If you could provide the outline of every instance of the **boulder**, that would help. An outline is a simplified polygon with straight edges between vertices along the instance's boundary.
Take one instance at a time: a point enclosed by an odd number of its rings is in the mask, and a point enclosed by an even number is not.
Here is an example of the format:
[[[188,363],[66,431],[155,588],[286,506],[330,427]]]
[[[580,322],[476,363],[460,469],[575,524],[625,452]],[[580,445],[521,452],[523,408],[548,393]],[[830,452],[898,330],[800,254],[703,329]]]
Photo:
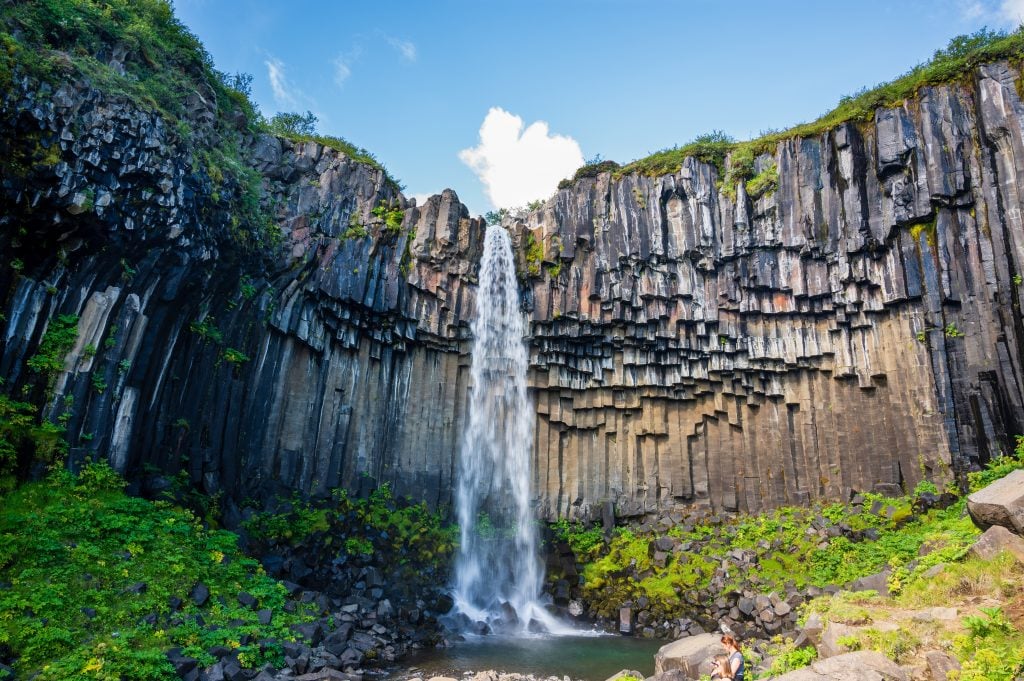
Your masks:
[[[909,681],[907,674],[895,663],[880,653],[873,651],[857,651],[814,662],[810,666],[776,677],[774,681]]]
[[[880,572],[860,578],[851,583],[849,587],[850,591],[874,591],[883,596],[890,596],[887,581],[891,571],[886,569]]]
[[[655,675],[672,670],[679,670],[693,678],[698,678],[704,674],[710,675],[712,668],[712,659],[716,655],[725,653],[725,649],[721,642],[721,635],[713,633],[705,633],[678,640],[661,647],[655,657]]]
[[[830,622],[820,636],[817,646],[819,658],[825,659],[840,655],[849,651],[849,649],[838,643],[838,639],[857,633],[857,628],[845,624],[834,622]]]
[[[635,670],[624,669],[605,680],[608,681],[617,681],[625,677],[633,677],[639,679],[643,679],[645,678],[644,674]]]
[[[1024,535],[1024,469],[1014,471],[980,490],[969,495],[967,507],[972,519],[979,528],[987,529],[993,526],[1003,526],[1018,535]]]
[[[925,653],[925,657],[929,672],[933,681],[946,681],[950,672],[960,670],[961,666],[957,659],[942,651],[935,650]]]
[[[969,550],[970,554],[987,561],[994,558],[1002,551],[1007,551],[1016,557],[1018,561],[1024,562],[1024,539],[1012,533],[1003,526],[994,525],[984,532]]]

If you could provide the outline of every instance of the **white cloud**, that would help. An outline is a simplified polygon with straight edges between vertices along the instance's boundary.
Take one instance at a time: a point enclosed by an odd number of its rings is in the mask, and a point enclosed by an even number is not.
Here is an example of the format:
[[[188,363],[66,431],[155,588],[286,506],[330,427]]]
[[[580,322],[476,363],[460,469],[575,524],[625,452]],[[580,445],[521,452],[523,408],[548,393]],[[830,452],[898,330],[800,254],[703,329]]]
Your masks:
[[[413,42],[404,40],[391,36],[385,34],[385,38],[391,47],[399,52],[403,59],[409,62],[415,62],[417,58],[417,50],[416,46]]]
[[[438,192],[424,193],[418,193],[412,194],[407,196],[407,198],[416,200],[417,206],[422,207],[426,204],[428,199],[432,196],[441,193],[439,190]]]
[[[1017,26],[1024,23],[1024,0],[1002,0],[999,10],[999,14],[1004,22],[1012,26]]]
[[[959,0],[960,11],[964,19],[969,21],[981,18],[987,14],[988,10],[980,0]]]
[[[340,88],[344,83],[351,75],[351,69],[347,59],[339,55],[333,60],[334,72],[334,81]]]
[[[580,146],[572,137],[549,134],[548,123],[538,120],[524,129],[523,119],[498,107],[491,107],[479,130],[480,141],[477,146],[459,151],[459,157],[478,177],[483,184],[488,198],[495,208],[522,206],[534,200],[546,198],[555,191],[560,180],[572,174],[584,162]]]
[[[346,53],[339,53],[332,62],[334,70],[334,82],[340,89],[352,74],[352,66],[358,61],[362,54],[362,47],[358,44]]]
[[[298,103],[297,92],[287,80],[284,70],[284,63],[275,57],[271,57],[266,58],[265,62],[275,102],[281,107],[287,109],[294,109],[298,108]]]

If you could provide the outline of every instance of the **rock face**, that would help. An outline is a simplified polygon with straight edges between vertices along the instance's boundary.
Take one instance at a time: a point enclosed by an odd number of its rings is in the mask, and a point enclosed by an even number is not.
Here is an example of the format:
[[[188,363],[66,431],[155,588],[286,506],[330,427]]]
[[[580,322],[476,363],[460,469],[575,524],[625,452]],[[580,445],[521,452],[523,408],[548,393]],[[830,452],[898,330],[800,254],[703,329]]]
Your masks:
[[[216,212],[218,190],[189,147],[156,116],[80,83],[68,83],[55,93],[26,81],[2,100],[0,136],[6,144],[38,145],[49,151],[51,163],[4,179],[0,249],[17,267],[0,271],[6,318],[0,363],[9,390],[32,390],[52,421],[65,414],[73,461],[96,451],[137,482],[146,469],[172,474],[184,468],[194,485],[209,495],[222,491],[236,499],[292,489],[318,494],[341,485],[353,490],[391,481],[395,493],[447,504],[467,389],[466,339],[474,302],[471,286],[482,246],[483,222],[472,219],[450,190],[413,208],[381,172],[316,143],[293,143],[268,135],[246,136],[244,154],[262,178],[263,201],[283,233],[283,244],[264,259],[251,258],[230,232],[238,217]],[[40,379],[26,368],[52,318],[59,314],[78,316],[78,339],[45,398]],[[383,205],[398,206],[402,226],[392,230],[375,211]]]
[[[756,198],[719,188],[719,169],[690,159],[673,175],[584,178],[514,225],[530,325],[531,383],[537,409],[534,480],[541,515],[597,517],[612,504],[622,516],[693,502],[741,511],[846,496],[853,490],[896,491],[926,477],[940,482],[1010,448],[1007,434],[1021,432],[1024,330],[1018,318],[1024,255],[1021,195],[1024,114],[1014,69],[1004,63],[979,68],[970,83],[926,88],[900,108],[879,110],[870,124],[846,124],[816,137],[787,140],[757,160],[758,169],[778,167],[777,189]],[[260,194],[284,236],[281,246],[256,257],[238,242],[235,216],[223,209],[219,188],[193,149],[157,116],[77,82],[52,91],[21,80],[2,99],[0,138],[14,160],[42,150],[49,162],[4,174],[0,202],[5,326],[0,351],[5,390],[46,404],[45,417],[66,422],[74,460],[96,453],[153,491],[182,469],[197,490],[235,500],[289,490],[313,493],[391,483],[395,493],[448,505],[468,392],[469,330],[484,224],[473,220],[451,190],[414,207],[377,170],[320,145],[249,134],[243,141],[245,159],[261,179]],[[52,319],[77,314],[79,337],[51,385],[26,369]],[[229,114],[205,108],[193,123],[201,140],[208,119]],[[375,212],[384,205],[402,210],[398,230]],[[536,263],[530,241],[541,244],[544,263]]]
[[[678,502],[707,502],[726,509],[752,510],[816,498],[846,498],[851,490],[893,491],[913,487],[922,476],[938,480],[1011,449],[1008,435],[1021,429],[1021,327],[1018,314],[1024,268],[1024,229],[1020,214],[1022,104],[1014,86],[1020,75],[1004,63],[979,68],[970,86],[927,87],[900,108],[878,110],[871,124],[844,124],[820,136],[788,140],[757,160],[759,170],[776,164],[779,187],[753,201],[739,185],[733,200],[719,189],[716,169],[689,158],[677,174],[655,177],[600,175],[562,191],[522,223],[544,247],[545,269],[531,283],[532,357],[537,406],[537,483],[549,514],[573,514],[603,498],[617,499],[621,513]]]
[[[872,651],[859,651],[833,657],[813,663],[808,667],[784,674],[776,677],[777,681],[907,681],[908,676],[899,666],[880,653]]]
[[[975,524],[984,529],[997,525],[1004,527],[1019,535],[1024,535],[1024,470],[1016,470],[978,491],[968,496],[967,508]]]

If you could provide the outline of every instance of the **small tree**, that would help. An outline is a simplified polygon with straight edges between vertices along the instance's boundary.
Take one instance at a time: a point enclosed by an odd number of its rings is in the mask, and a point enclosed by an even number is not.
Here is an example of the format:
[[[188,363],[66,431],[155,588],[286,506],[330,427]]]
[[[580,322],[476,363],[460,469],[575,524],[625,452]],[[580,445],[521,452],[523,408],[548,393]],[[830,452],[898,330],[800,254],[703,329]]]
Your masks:
[[[272,132],[285,136],[313,136],[316,132],[316,126],[318,119],[312,112],[308,111],[304,114],[292,112],[283,112],[276,114],[270,119],[269,127]]]

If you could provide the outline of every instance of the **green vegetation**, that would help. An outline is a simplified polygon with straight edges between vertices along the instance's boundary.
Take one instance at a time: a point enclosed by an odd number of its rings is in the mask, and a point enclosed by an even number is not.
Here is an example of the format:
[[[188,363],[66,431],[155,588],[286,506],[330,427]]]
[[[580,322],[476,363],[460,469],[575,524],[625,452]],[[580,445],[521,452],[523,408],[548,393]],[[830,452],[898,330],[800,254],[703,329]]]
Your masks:
[[[612,161],[589,162],[578,170],[571,179],[562,180],[558,188],[566,188],[582,177],[591,177],[608,170],[618,177],[634,173],[657,176],[678,172],[685,158],[692,157],[716,168],[724,193],[734,196],[736,182],[753,179],[753,161],[759,154],[774,154],[779,142],[792,138],[818,135],[847,122],[861,123],[873,120],[876,109],[898,106],[925,86],[945,84],[969,78],[971,71],[979,65],[1005,59],[1024,60],[1024,30],[1020,29],[1011,33],[982,29],[975,33],[954,37],[946,47],[935,52],[931,60],[915,67],[896,79],[842,98],[836,108],[810,123],[803,123],[784,131],[772,131],[750,141],[738,142],[719,130],[699,136],[687,144],[664,149],[620,167]],[[766,170],[767,174],[756,183],[753,189],[748,183],[748,192],[755,197],[769,193],[777,184],[777,171]],[[729,156],[728,170],[725,162]]]
[[[25,462],[36,461],[48,464],[67,453],[67,444],[64,438],[64,423],[55,424],[48,421],[37,423],[37,408],[31,404],[12,400],[4,395],[0,394],[0,494],[15,488],[19,469],[26,467]]]
[[[216,327],[214,318],[208,316],[201,320],[190,324],[190,330],[204,340],[212,342],[218,345],[224,343],[223,333]]]
[[[724,593],[752,580],[764,591],[783,590],[789,581],[799,587],[843,585],[886,568],[890,570],[889,587],[895,594],[917,581],[933,566],[960,561],[979,533],[964,512],[965,498],[948,508],[915,514],[912,506],[916,497],[937,488],[933,485],[920,485],[915,495],[891,500],[872,493],[863,494],[863,505],[833,504],[804,508],[783,508],[757,516],[739,516],[719,525],[698,524],[674,527],[667,533],[690,546],[685,553],[669,553],[664,564],[655,563],[653,542],[658,537],[619,527],[607,543],[597,529],[563,523],[553,527],[558,539],[568,542],[582,565],[584,595],[600,614],[608,617],[623,600],[648,597],[654,615],[671,617],[681,606],[680,594],[709,588],[714,576],[725,576]],[[752,565],[744,571],[721,571],[721,557],[734,548],[746,551]],[[1019,445],[1017,455],[992,464],[1004,474],[1011,467],[1024,467],[1024,452]],[[829,527],[842,529],[823,543],[817,530]]]
[[[45,376],[52,377],[63,370],[65,358],[76,342],[78,333],[78,315],[60,315],[51,319],[40,343],[37,353],[26,361],[27,366],[34,371]]]
[[[539,276],[541,271],[541,265],[544,255],[543,245],[533,236],[532,232],[527,231],[525,237],[525,255],[527,267],[527,273],[531,276]]]
[[[621,166],[617,162],[610,160],[603,160],[599,155],[594,158],[586,161],[584,165],[577,169],[571,179],[564,179],[559,182],[558,189],[564,189],[572,187],[577,181],[583,178],[592,178],[606,172],[613,172],[618,170]]]
[[[777,165],[773,160],[759,173],[752,178],[746,185],[748,195],[751,199],[755,200],[763,196],[774,193],[778,186],[779,178]]]
[[[369,165],[382,171],[389,184],[396,189],[401,189],[401,184],[393,178],[375,156],[364,148],[359,147],[340,137],[318,134],[317,129],[318,118],[308,110],[305,114],[286,112],[276,114],[267,123],[267,128],[270,132],[293,141],[303,142],[312,141],[341,152],[358,162]]]
[[[1019,678],[1024,669],[1024,633],[1014,626],[999,607],[980,607],[981,615],[973,615],[963,618],[968,631],[954,640],[954,650],[963,665],[958,677],[962,681],[999,681]]]
[[[123,494],[124,481],[105,464],[89,464],[76,476],[60,469],[42,481],[25,484],[0,501],[0,580],[11,585],[0,592],[0,642],[9,646],[18,658],[17,675],[41,679],[94,678],[177,679],[163,652],[176,645],[205,665],[215,661],[206,650],[220,644],[239,650],[241,663],[254,668],[266,661],[282,663],[281,644],[242,643],[265,639],[292,640],[289,625],[309,618],[285,611],[285,587],[263,575],[257,562],[242,555],[231,532],[205,530],[192,513],[164,502],[154,503]],[[271,625],[260,625],[256,610],[241,606],[236,598],[243,590],[257,598],[258,607],[272,610]],[[199,607],[188,596],[198,581],[209,587],[210,600]]]
[[[681,147],[674,147],[660,151],[621,167],[616,172],[616,177],[633,173],[656,176],[674,173],[680,169],[685,158],[692,157],[701,162],[712,165],[718,170],[719,179],[724,176],[726,156],[737,146],[735,140],[723,132],[718,130],[699,136],[689,143]]]
[[[792,639],[783,639],[776,636],[771,642],[768,648],[768,653],[771,657],[772,661],[765,678],[772,678],[807,666],[817,659],[817,650],[811,646],[798,648],[794,647]]]
[[[350,239],[365,238],[369,236],[369,230],[359,220],[357,213],[353,212],[349,220],[349,226],[340,236],[341,241],[345,241]]]
[[[396,235],[400,233],[404,216],[404,211],[398,206],[382,200],[371,212],[374,216],[383,221],[385,232],[390,235]]]
[[[252,76],[245,74],[226,75],[214,69],[211,58],[195,36],[175,16],[168,0],[43,0],[21,3],[6,1],[0,14],[0,84],[9,90],[17,73],[54,85],[80,76],[108,95],[126,97],[142,109],[154,111],[165,120],[184,146],[192,147],[197,133],[188,109],[197,103],[181,93],[193,93],[203,99],[198,103],[218,112],[214,124],[216,145],[193,149],[192,170],[209,178],[213,210],[230,225],[227,234],[247,254],[278,246],[283,236],[262,203],[264,178],[243,159],[241,148],[245,137],[265,130],[296,141],[315,141],[383,171],[388,184],[400,186],[370,153],[342,139],[317,134],[314,114],[279,113],[266,122],[250,99]],[[34,168],[52,168],[60,159],[60,146],[44,135],[30,135],[1,162],[8,172],[22,177]],[[83,211],[92,211],[96,197],[89,188],[84,197]],[[119,57],[123,46],[122,64],[111,63],[111,54]]]
[[[250,300],[255,296],[257,289],[252,280],[248,276],[244,276],[240,279],[239,286],[239,293],[244,300]]]
[[[240,365],[250,360],[250,358],[238,349],[228,347],[223,349],[221,356],[224,360],[234,365]]]
[[[944,329],[944,335],[948,338],[960,338],[964,336],[963,332],[959,330],[955,323],[950,322]]]
[[[394,497],[388,484],[378,488],[365,499],[352,499],[345,490],[336,490],[330,500],[313,502],[294,497],[283,504],[283,510],[275,513],[257,512],[244,525],[245,529],[255,540],[268,543],[313,544],[320,540],[327,546],[340,544],[352,556],[380,554],[388,557],[389,564],[409,567],[413,564],[444,566],[453,551],[456,527],[444,525],[440,514],[430,512],[424,503],[415,503]]]

